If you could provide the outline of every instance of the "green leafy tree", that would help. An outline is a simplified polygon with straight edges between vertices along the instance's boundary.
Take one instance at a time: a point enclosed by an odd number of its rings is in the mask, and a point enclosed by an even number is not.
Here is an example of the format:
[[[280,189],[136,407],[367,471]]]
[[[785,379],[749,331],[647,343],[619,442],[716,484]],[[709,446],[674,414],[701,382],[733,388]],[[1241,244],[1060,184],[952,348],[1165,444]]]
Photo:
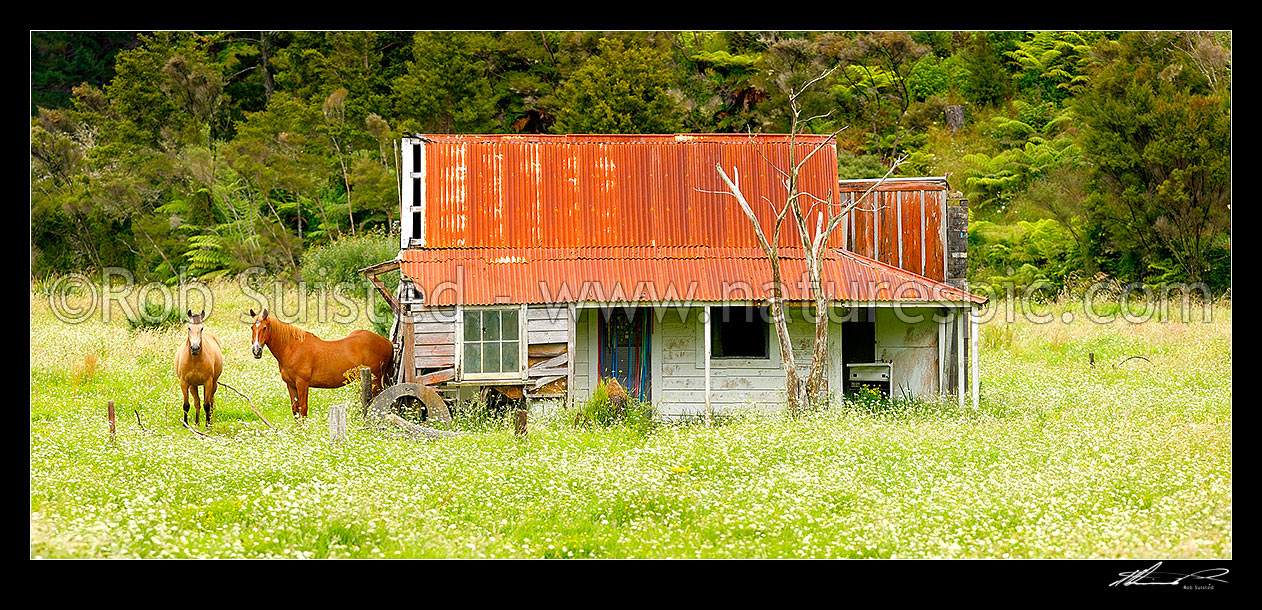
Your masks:
[[[1223,289],[1229,259],[1231,132],[1229,59],[1213,70],[1220,75],[1217,86],[1186,52],[1180,33],[1135,32],[1123,35],[1118,41],[1103,41],[1097,49],[1099,70],[1092,78],[1091,85],[1073,105],[1084,126],[1082,140],[1100,198],[1092,211],[1098,234],[1106,239],[1096,247],[1132,251],[1134,258],[1149,261],[1148,277],[1214,282]],[[1229,58],[1229,38],[1224,48],[1217,57]]]
[[[984,33],[974,33],[970,38],[964,54],[965,65],[970,75],[963,88],[965,96],[973,103],[983,106],[993,106],[999,104],[1010,96],[1012,87],[1010,74],[1004,67],[991,35]]]
[[[918,44],[906,32],[867,32],[853,37],[826,36],[821,45],[825,54],[837,60],[844,68],[838,72],[837,84],[833,89],[843,104],[848,104],[856,108],[861,121],[869,126],[867,150],[890,162],[909,148],[906,138],[910,135],[903,121],[915,98],[907,79],[921,57],[929,53],[928,47]]]
[[[676,62],[681,68],[677,77],[685,96],[686,129],[697,131],[736,132],[752,131],[756,125],[755,106],[768,95],[755,86],[754,77],[758,74],[757,63],[762,54],[763,45],[755,38],[735,32],[692,32],[678,32],[671,40]]]
[[[502,125],[499,109],[500,95],[494,85],[492,67],[496,42],[492,34],[476,32],[417,32],[412,46],[413,58],[407,65],[407,73],[400,77],[394,87],[395,103],[394,111],[402,120],[404,130],[434,133],[476,133],[497,132]]]
[[[61,109],[71,107],[72,89],[85,82],[99,88],[112,79],[114,74],[114,58],[118,52],[133,47],[138,43],[134,34],[127,32],[49,32],[31,31],[31,111],[33,116],[38,113],[38,108]]]
[[[559,102],[556,120],[551,131],[558,133],[672,133],[680,130],[683,124],[677,96],[672,94],[671,68],[666,53],[653,48],[629,47],[620,40],[604,38],[599,42],[599,53],[589,59],[565,80],[557,96]]]
[[[1026,38],[1015,43],[1016,49],[1005,54],[1018,70],[1013,76],[1019,89],[1032,92],[1033,99],[1049,102],[1059,106],[1072,94],[1082,89],[1088,81],[1087,73],[1089,66],[1091,45],[1087,38],[1076,32],[1029,32]]]

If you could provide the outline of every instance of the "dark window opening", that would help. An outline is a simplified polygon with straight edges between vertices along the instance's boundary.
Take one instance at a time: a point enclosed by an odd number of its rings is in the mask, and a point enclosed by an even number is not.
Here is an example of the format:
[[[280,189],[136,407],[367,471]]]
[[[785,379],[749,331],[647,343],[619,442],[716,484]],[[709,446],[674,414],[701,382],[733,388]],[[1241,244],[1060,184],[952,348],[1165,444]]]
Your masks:
[[[766,307],[736,307],[712,307],[710,311],[711,319],[711,358],[737,358],[770,359],[769,342],[769,315]]]

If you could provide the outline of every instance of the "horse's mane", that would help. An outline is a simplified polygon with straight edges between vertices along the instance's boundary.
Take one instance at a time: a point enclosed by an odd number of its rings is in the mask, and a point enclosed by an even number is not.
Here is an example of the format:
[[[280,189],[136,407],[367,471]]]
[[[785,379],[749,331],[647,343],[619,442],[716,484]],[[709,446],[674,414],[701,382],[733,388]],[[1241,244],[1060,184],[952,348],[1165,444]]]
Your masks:
[[[278,318],[272,317],[273,322],[271,326],[271,332],[276,336],[286,342],[304,342],[311,333],[292,324],[281,321]]]

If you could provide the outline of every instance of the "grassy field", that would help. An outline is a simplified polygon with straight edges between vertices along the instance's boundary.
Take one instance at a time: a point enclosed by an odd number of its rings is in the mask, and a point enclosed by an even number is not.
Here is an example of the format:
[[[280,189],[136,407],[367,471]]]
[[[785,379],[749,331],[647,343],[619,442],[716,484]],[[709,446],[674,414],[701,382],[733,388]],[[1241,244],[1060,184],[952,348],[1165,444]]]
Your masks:
[[[1053,305],[1052,312],[1077,314],[1072,324],[993,320],[982,326],[983,405],[976,411],[949,404],[897,404],[875,410],[844,404],[797,419],[737,417],[715,426],[667,425],[649,429],[575,429],[565,414],[534,418],[527,440],[513,437],[509,423],[456,414],[467,436],[429,444],[393,438],[353,422],[348,443],[331,446],[326,429],[330,403],[357,403],[357,387],[312,391],[310,420],[303,426],[288,423],[287,397],[272,357],[250,358],[248,327],[236,317],[252,305],[233,285],[215,287],[215,309],[207,324],[225,343],[225,381],[246,392],[282,432],[267,431],[238,396],[221,390],[211,439],[197,438],[180,426],[181,400],[171,364],[184,327],[136,331],[120,317],[68,325],[54,318],[45,295],[31,291],[30,553],[32,557],[569,557],[1231,558],[1232,554],[1232,452],[1231,311],[1228,303],[1214,306],[1211,323],[1164,321],[1092,325],[1073,304]],[[119,437],[111,444],[104,414],[107,399],[119,406]],[[304,325],[324,338],[342,337],[351,328],[331,323]]]

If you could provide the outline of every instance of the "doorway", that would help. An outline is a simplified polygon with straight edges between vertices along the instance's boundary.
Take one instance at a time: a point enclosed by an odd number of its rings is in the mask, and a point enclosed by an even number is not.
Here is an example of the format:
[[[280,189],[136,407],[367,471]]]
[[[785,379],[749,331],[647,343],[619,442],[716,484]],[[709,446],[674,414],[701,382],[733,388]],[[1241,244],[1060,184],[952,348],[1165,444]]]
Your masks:
[[[652,319],[650,308],[602,308],[599,317],[599,365],[600,379],[613,378],[633,397],[640,401],[647,402],[651,399],[652,382],[651,375],[651,329]]]

